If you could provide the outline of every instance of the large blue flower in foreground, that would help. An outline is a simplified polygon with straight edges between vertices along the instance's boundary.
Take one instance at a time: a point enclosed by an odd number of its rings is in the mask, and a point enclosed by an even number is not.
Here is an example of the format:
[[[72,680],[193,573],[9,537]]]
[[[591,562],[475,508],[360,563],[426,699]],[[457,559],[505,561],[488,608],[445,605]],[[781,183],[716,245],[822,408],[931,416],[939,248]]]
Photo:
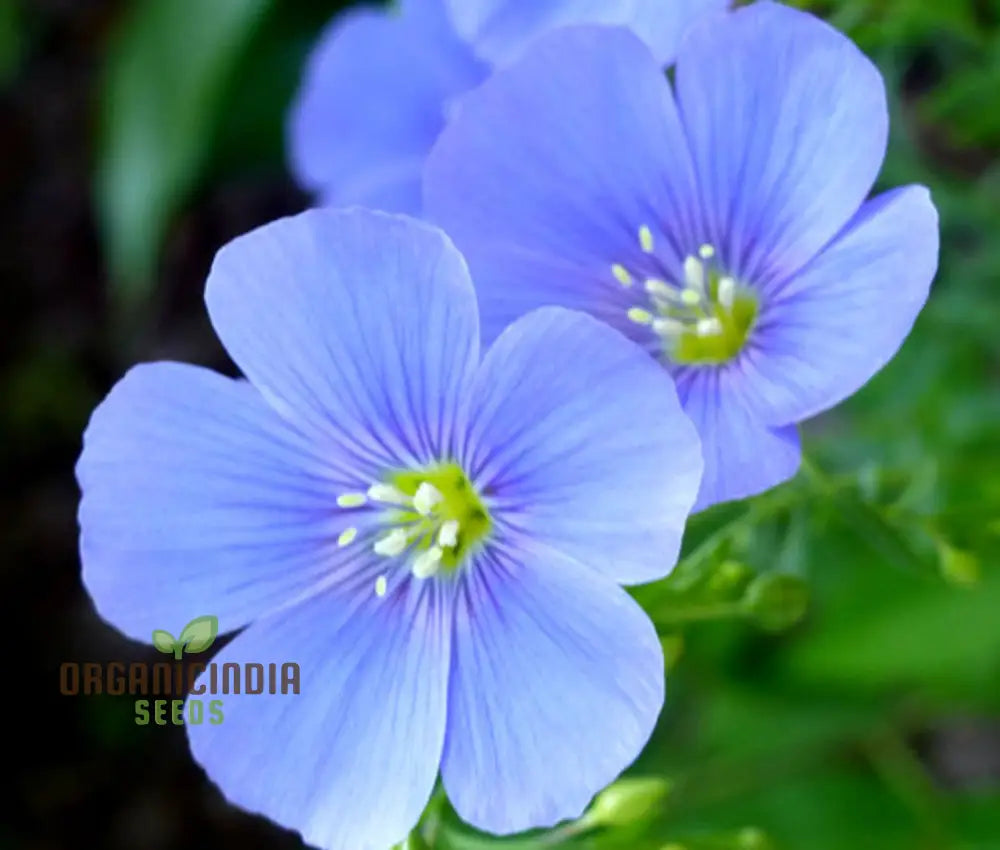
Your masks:
[[[876,68],[844,37],[817,18],[765,1],[728,15],[714,16],[694,25],[680,47],[672,88],[644,43],[622,29],[585,27],[562,30],[538,40],[520,61],[468,95],[429,158],[425,184],[428,217],[444,225],[468,259],[477,285],[486,340],[494,338],[509,321],[540,305],[558,304],[588,311],[637,340],[675,376],[682,402],[701,434],[706,467],[699,505],[746,496],[774,485],[795,473],[800,456],[795,423],[830,407],[860,388],[898,350],[926,299],[939,253],[937,216],[926,189],[914,185],[866,200],[883,160],[888,129],[884,85]],[[656,429],[658,422],[636,420],[636,428]]]
[[[666,374],[632,342],[590,316],[555,307],[537,311],[512,325],[481,358],[476,297],[463,259],[440,231],[405,218],[355,210],[325,210],[280,221],[238,239],[219,252],[205,296],[214,326],[248,382],[177,362],[140,365],[127,374],[93,415],[79,464],[82,575],[101,615],[134,638],[214,612],[223,631],[245,628],[214,660],[265,664],[296,661],[301,667],[301,694],[224,696],[224,723],[188,727],[193,753],[232,802],[300,831],[309,843],[328,848],[386,850],[417,822],[439,773],[457,811],[476,827],[503,834],[579,815],[591,796],[633,760],[651,732],[663,699],[663,662],[654,627],[618,584],[651,580],[667,574],[677,555],[683,523],[696,495],[701,468],[698,441]]]
[[[729,0],[402,0],[398,9],[354,9],[333,21],[311,56],[289,122],[288,145],[291,168],[302,185],[318,194],[322,203],[341,205],[357,203],[394,211],[420,212],[420,178],[424,160],[460,95],[479,84],[496,64],[511,61],[533,38],[555,27],[586,22],[627,25],[644,38],[663,65],[672,60],[681,34],[699,14],[724,8]]]

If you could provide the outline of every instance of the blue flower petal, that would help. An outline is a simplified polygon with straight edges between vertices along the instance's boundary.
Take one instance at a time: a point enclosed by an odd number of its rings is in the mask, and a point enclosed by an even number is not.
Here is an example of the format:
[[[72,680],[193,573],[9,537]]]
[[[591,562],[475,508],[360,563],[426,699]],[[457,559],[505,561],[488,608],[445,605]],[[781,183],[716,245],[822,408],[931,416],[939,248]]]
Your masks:
[[[691,244],[697,244],[694,174],[683,131],[663,71],[643,43],[629,31],[599,26],[564,29],[538,39],[517,64],[495,75],[465,98],[432,152],[424,175],[427,216],[443,225],[469,260],[480,299],[486,341],[492,339],[511,319],[534,307],[553,304],[583,309],[633,334],[637,328],[626,319],[626,310],[636,302],[635,292],[622,287],[611,273],[612,264],[639,254],[638,227],[668,221],[673,236],[657,248],[664,261],[678,270]]]
[[[233,359],[276,409],[335,456],[352,455],[354,472],[370,483],[388,470],[421,465],[438,459],[450,444],[459,399],[478,362],[478,319],[475,295],[464,260],[441,231],[407,218],[365,210],[314,210],[264,226],[221,249],[209,277],[206,298],[212,322]]]
[[[488,550],[463,576],[456,613],[446,741],[441,773],[450,800],[461,817],[480,829],[501,834],[550,825],[580,815],[590,799],[634,760],[651,734],[664,699],[663,660],[655,630],[646,615],[628,595],[608,580],[530,542],[526,546]]]
[[[771,428],[764,424],[754,412],[745,395],[747,382],[738,365],[733,366],[684,369],[677,373],[677,390],[686,413],[692,420],[701,438],[705,469],[695,508],[699,510],[716,503],[751,496],[770,488],[794,476],[801,460],[797,427]]]
[[[345,522],[329,509],[343,482],[336,457],[320,453],[277,415],[251,386],[193,366],[159,362],[133,368],[93,413],[76,473],[83,493],[79,514],[83,579],[101,615],[132,637],[147,642],[154,628],[175,632],[196,615],[217,614],[223,631],[234,629],[299,595],[339,562],[335,541]]]
[[[814,16],[764,0],[731,14],[695,24],[682,43],[677,61],[676,82],[678,102],[697,168],[704,213],[704,239],[716,246],[732,273],[758,286],[796,271],[813,258],[845,225],[869,193],[884,158],[888,124],[884,84],[876,67],[843,35]]]
[[[807,418],[840,402],[865,384],[898,350],[924,304],[937,267],[939,235],[937,213],[926,188],[911,185],[888,192],[866,203],[841,235],[801,272],[772,287],[743,367],[752,386],[752,402],[762,419],[779,425]]]
[[[481,491],[488,495],[490,510],[500,524],[499,534],[512,530],[538,541],[617,581],[628,583],[653,580],[667,574],[676,561],[684,526],[698,489],[702,465],[698,437],[681,409],[670,376],[645,352],[610,327],[585,314],[558,308],[545,308],[532,312],[506,329],[487,354],[474,383],[470,420],[460,458]]]
[[[571,25],[586,24],[620,25],[632,29],[650,46],[661,65],[669,64],[674,58],[679,42],[687,27],[701,15],[724,9],[729,0],[632,0],[613,2],[606,0],[535,0],[529,3],[518,0],[447,0],[456,31],[468,42],[473,44],[478,54],[496,64],[506,64],[518,57],[530,41],[549,30]]]
[[[438,771],[445,733],[452,604],[441,584],[406,580],[382,598],[376,597],[369,582],[353,589],[342,585],[255,623],[216,656],[214,663],[264,664],[298,663],[300,671],[300,693],[221,695],[223,719],[220,725],[186,725],[192,752],[230,802],[301,833],[306,843],[329,850],[383,850],[404,838],[420,816],[430,796]],[[207,704],[212,695],[190,696]],[[198,679],[201,684],[210,679],[208,671]]]
[[[440,0],[405,0],[398,12],[367,9],[352,10],[337,18],[323,35],[310,60],[289,122],[289,153],[292,170],[303,185],[317,192],[324,203],[344,206],[355,203],[391,211],[420,212],[420,175],[425,157],[444,124],[449,100],[480,82],[489,70],[453,32]]]

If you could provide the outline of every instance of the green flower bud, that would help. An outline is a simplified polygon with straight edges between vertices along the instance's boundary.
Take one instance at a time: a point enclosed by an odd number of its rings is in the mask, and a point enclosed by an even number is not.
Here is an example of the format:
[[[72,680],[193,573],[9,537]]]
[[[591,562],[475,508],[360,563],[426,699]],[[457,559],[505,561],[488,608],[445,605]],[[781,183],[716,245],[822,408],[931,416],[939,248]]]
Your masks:
[[[939,565],[942,575],[949,583],[967,587],[977,585],[981,577],[979,560],[971,553],[964,550],[957,549],[942,541],[938,541]]]
[[[647,819],[667,797],[673,784],[670,780],[659,777],[627,777],[619,780],[598,794],[586,816],[587,821],[594,826],[625,826]]]
[[[753,571],[746,565],[740,562],[732,560],[726,560],[717,566],[712,573],[707,584],[707,588],[712,595],[725,596],[731,599],[736,598],[746,587],[753,575]]]
[[[767,631],[777,632],[790,628],[804,616],[807,608],[809,595],[807,585],[802,579],[792,575],[779,573],[768,573],[757,577],[750,585],[742,601],[744,610],[757,626]]]

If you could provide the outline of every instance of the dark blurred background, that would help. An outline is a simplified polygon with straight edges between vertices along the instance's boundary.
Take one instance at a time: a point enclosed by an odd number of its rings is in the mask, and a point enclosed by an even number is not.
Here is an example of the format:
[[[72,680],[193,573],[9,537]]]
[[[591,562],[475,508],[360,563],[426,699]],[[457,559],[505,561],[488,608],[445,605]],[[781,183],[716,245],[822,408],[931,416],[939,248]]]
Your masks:
[[[669,777],[677,789],[649,839],[704,850],[737,848],[753,826],[789,850],[992,850],[1000,848],[1000,179],[1000,3],[989,0],[833,0],[804,3],[854,36],[885,72],[894,108],[893,140],[883,184],[922,182],[932,186],[943,220],[942,268],[931,303],[899,358],[855,399],[807,429],[813,471],[758,501],[716,511],[693,522],[687,549],[711,560],[792,573],[807,582],[813,600],[805,620],[777,635],[748,622],[702,617],[683,594],[639,592],[677,656],[663,721],[638,770]],[[73,468],[88,413],[135,360],[179,359],[232,371],[203,313],[202,286],[215,249],[240,232],[307,205],[283,168],[284,115],[310,44],[339,3],[279,3],[266,0],[0,0],[0,173],[3,177],[0,309],[2,492],[0,523],[7,675],[7,772],[15,790],[5,795],[0,848],[272,848],[300,846],[295,836],[228,807],[191,760],[181,728],[135,725],[129,697],[61,697],[57,670],[62,661],[154,660],[155,650],[127,641],[98,619],[79,581]],[[705,567],[697,591],[713,604],[735,590]]]

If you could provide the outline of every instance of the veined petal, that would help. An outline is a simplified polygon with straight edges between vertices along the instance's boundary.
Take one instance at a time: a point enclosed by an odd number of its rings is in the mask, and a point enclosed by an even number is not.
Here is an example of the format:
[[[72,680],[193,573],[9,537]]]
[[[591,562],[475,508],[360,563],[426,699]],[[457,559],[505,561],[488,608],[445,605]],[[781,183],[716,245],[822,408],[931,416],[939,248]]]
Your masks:
[[[459,398],[478,361],[478,320],[475,296],[463,258],[440,230],[404,217],[354,210],[315,210],[269,224],[231,242],[218,253],[207,283],[206,299],[213,324],[233,359],[276,409],[335,456],[352,456],[352,470],[374,480],[388,469],[411,468],[439,459],[447,450]]]
[[[343,484],[335,458],[324,454],[276,414],[251,385],[196,367],[169,362],[136,366],[114,388],[92,415],[76,471],[83,495],[79,512],[83,580],[102,616],[133,638],[148,642],[153,629],[179,629],[193,617],[208,613],[218,616],[222,631],[234,629],[294,598],[343,566],[335,542],[346,521],[333,507]]]
[[[801,272],[773,288],[743,366],[748,378],[747,397],[764,420],[781,425],[807,418],[838,403],[861,387],[897,352],[925,302],[937,267],[939,235],[937,213],[925,187],[911,185],[885,193],[865,204],[840,236]]]
[[[462,578],[455,617],[453,668],[449,687],[448,724],[441,774],[450,800],[461,817],[480,829],[500,834],[547,826],[580,815],[593,795],[610,782],[635,759],[650,736],[664,699],[663,658],[653,625],[638,605],[612,582],[551,551],[515,548],[486,550]]]
[[[215,663],[263,664],[298,663],[300,672],[300,693],[227,694],[222,698],[223,723],[186,724],[192,753],[230,802],[299,832],[307,844],[330,850],[382,850],[403,839],[419,818],[431,794],[440,763],[445,729],[452,607],[441,584],[406,580],[378,598],[368,581],[348,593],[346,588],[331,590],[253,624],[215,657]],[[212,695],[188,697],[208,702]],[[203,684],[210,678],[206,671],[198,681]]]
[[[704,211],[705,240],[713,243],[728,264],[729,273],[762,286],[803,267],[842,229],[869,193],[884,158],[888,121],[884,84],[878,70],[845,36],[814,16],[765,0],[730,14],[698,22],[689,31],[679,50],[676,74],[677,98],[696,166]]]
[[[694,510],[700,510],[715,503],[744,498],[764,491],[794,476],[801,461],[798,433],[795,426],[774,428],[767,425],[752,411],[743,394],[747,382],[737,365],[725,367],[707,367],[680,370],[677,374],[677,390],[686,413],[692,420],[701,439],[705,470]]]
[[[726,8],[728,0],[622,0],[615,2],[604,0],[535,0],[528,4],[520,0],[448,0],[449,10],[457,32],[468,42],[474,45],[478,54],[496,64],[507,64],[517,58],[532,40],[548,30],[570,25],[589,24],[621,25],[630,28],[649,45],[658,61],[664,66],[674,59],[677,47],[686,28],[701,15]]]
[[[497,73],[465,98],[431,153],[425,174],[426,214],[444,226],[468,259],[481,301],[487,340],[514,312],[551,304],[575,307],[600,316],[617,316],[616,327],[631,332],[625,312],[635,300],[612,275],[612,264],[639,254],[638,227],[669,222],[671,233],[656,246],[661,261],[678,269],[689,246],[697,243],[694,174],[687,145],[663,70],[636,35],[619,28],[577,27],[557,31],[537,39],[515,65]]]
[[[698,490],[702,465],[697,433],[681,409],[670,375],[640,348],[608,326],[583,313],[544,307],[518,320],[500,336],[486,356],[474,383],[469,422],[459,458],[484,496],[502,534],[507,529],[542,542],[594,570],[623,583],[647,581],[666,575],[675,563],[685,522]]]
[[[353,9],[336,18],[322,36],[309,61],[289,122],[289,153],[292,169],[302,184],[319,194],[323,203],[343,206],[356,203],[391,211],[420,212],[420,175],[425,157],[444,124],[449,100],[481,82],[488,70],[451,29],[440,0],[405,0],[399,10]]]

